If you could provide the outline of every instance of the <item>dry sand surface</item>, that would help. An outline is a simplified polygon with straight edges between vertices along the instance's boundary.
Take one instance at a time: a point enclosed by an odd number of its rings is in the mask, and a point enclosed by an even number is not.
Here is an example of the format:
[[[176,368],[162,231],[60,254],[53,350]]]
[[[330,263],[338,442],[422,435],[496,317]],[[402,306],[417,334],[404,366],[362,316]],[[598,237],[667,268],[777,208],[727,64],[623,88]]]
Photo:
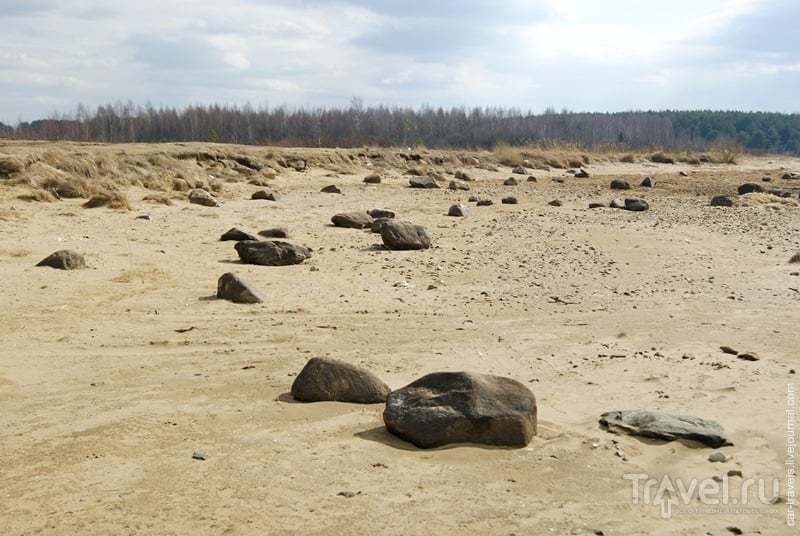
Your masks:
[[[492,153],[420,151],[423,162],[407,161],[394,150],[278,149],[204,145],[73,145],[0,141],[0,160],[17,163],[0,183],[0,341],[0,534],[501,534],[578,534],[586,526],[610,535],[659,534],[792,534],[787,471],[787,392],[799,362],[800,265],[787,262],[800,248],[800,207],[764,201],[730,208],[708,207],[710,198],[750,181],[799,194],[800,181],[781,180],[784,171],[800,171],[800,160],[783,157],[746,158],[736,165],[625,163],[593,157],[585,168],[592,176],[581,180],[557,168],[531,170],[537,181],[504,186],[512,167],[492,163]],[[382,404],[295,403],[288,394],[294,377],[312,356],[329,356],[365,367],[397,389],[429,372],[465,370],[513,377],[531,388],[538,400],[539,434],[523,449],[462,445],[423,451],[388,434],[382,423]],[[610,434],[597,424],[600,413],[621,409],[651,409],[715,419],[736,445],[722,448],[729,461],[709,463],[710,449],[691,442],[668,443]],[[729,480],[733,499],[745,479],[766,479],[770,499],[773,479],[780,479],[778,504],[763,504],[752,486],[745,512],[724,504],[713,514],[678,509],[711,507],[694,495],[687,505],[677,499],[667,520],[656,500],[634,502],[630,473],[677,480],[710,479],[731,470],[742,472]],[[252,234],[277,224],[289,227],[289,241],[314,249],[312,258],[297,266],[245,266],[220,235],[234,226]],[[332,214],[385,207],[431,231],[433,247],[419,251],[387,251],[376,233],[331,226]],[[133,209],[83,208],[86,197],[40,202],[42,181],[54,178],[118,188]],[[266,295],[262,304],[242,305],[214,298],[218,277],[232,270]],[[67,272],[34,265],[60,248],[76,250],[87,258],[88,269]],[[424,191],[407,187],[409,167],[442,174],[444,189]],[[652,207],[646,213],[587,206],[621,196],[645,198]],[[212,189],[221,207],[190,205],[183,187],[198,182]],[[459,169],[473,176],[469,192],[450,191],[446,184]],[[745,361],[719,351],[722,345],[759,354],[760,361]],[[467,218],[447,217],[448,206],[460,201],[472,207]],[[249,200],[260,187],[281,193],[279,202]],[[634,187],[626,193],[608,189],[612,178],[627,178]],[[495,201],[484,208],[466,202],[470,194]],[[657,179],[653,190],[637,187],[645,175]],[[380,172],[381,184],[364,184],[366,174]],[[327,184],[337,184],[343,194],[320,193]],[[292,168],[298,158],[309,162],[304,172]],[[206,461],[191,459],[196,450],[209,454]],[[499,203],[512,194],[520,204]]]

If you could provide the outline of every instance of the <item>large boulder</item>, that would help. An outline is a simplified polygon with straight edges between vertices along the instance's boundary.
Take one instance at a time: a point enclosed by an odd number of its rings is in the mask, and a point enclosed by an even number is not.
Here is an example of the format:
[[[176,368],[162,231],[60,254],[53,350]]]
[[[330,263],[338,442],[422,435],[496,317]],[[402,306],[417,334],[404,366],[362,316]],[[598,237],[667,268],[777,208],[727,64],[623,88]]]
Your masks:
[[[291,388],[291,395],[297,400],[305,402],[333,401],[370,404],[385,402],[390,391],[389,387],[373,373],[346,362],[324,357],[316,357],[309,360],[303,369],[295,379]]]
[[[230,272],[222,275],[218,280],[217,297],[221,299],[225,299],[237,303],[259,303],[263,302],[263,298],[261,294],[245,280]]]
[[[60,250],[51,254],[39,262],[36,266],[46,266],[58,269],[67,270],[81,269],[86,268],[86,263],[84,257],[78,253],[72,250]]]
[[[331,219],[332,223],[337,227],[361,229],[367,228],[371,228],[373,217],[366,212],[351,212],[349,213],[341,213],[334,215]]]
[[[282,241],[277,240],[267,241],[253,241],[248,240],[236,242],[235,248],[242,262],[249,264],[272,266],[281,266],[298,264],[311,257],[311,251],[307,248]]]
[[[601,415],[599,421],[609,432],[620,433],[670,441],[681,439],[694,440],[714,448],[733,444],[728,441],[723,427],[715,421],[687,415],[674,415],[648,410],[607,411]]]
[[[432,448],[454,443],[476,443],[502,446],[521,447],[527,445],[537,430],[537,408],[534,394],[527,387],[510,378],[464,372],[440,372],[427,375],[389,394],[383,416],[387,429],[393,434],[421,448]]]
[[[380,228],[380,232],[383,242],[387,248],[394,250],[411,250],[426,249],[431,246],[431,239],[430,235],[425,227],[406,222],[391,220],[387,220]]]

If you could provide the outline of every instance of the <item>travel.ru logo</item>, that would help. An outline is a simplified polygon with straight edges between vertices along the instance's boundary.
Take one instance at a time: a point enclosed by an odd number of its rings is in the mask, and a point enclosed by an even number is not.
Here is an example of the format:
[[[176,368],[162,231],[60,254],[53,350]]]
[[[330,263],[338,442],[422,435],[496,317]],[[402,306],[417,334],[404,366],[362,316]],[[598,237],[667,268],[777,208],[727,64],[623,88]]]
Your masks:
[[[767,507],[774,505],[780,493],[780,479],[771,479],[737,478],[732,482],[730,477],[726,474],[720,477],[701,479],[694,478],[687,480],[664,475],[660,480],[643,473],[625,473],[622,478],[631,481],[632,500],[634,504],[641,504],[659,507],[661,517],[667,519],[676,514],[693,513],[772,513],[778,510]]]

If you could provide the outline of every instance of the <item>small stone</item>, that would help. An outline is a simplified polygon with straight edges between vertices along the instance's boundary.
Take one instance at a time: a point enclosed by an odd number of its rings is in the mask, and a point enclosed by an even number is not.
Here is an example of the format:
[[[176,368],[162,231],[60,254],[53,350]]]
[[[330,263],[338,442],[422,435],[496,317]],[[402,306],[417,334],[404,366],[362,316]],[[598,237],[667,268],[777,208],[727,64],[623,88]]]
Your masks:
[[[188,195],[189,202],[192,204],[196,204],[204,206],[215,207],[220,207],[220,204],[210,193],[203,189],[195,189],[190,191]]]
[[[528,172],[525,167],[521,166],[518,166],[512,169],[512,173],[517,174],[523,175],[527,175],[529,173]]]
[[[615,179],[611,181],[610,186],[611,189],[622,190],[626,190],[630,189],[630,185],[627,181],[620,179]]]
[[[535,176],[531,175],[527,177],[527,182],[537,182],[537,180]]]
[[[563,206],[563,205],[562,201],[558,199],[555,199],[548,202],[549,207],[550,206],[559,207]]]
[[[648,187],[650,188],[655,187],[656,183],[655,179],[652,177],[646,177],[640,184],[640,186],[644,187]]]
[[[603,203],[592,202],[594,203],[589,203],[588,207],[591,209],[602,208],[606,207],[605,206]]]
[[[756,183],[745,183],[738,187],[737,191],[739,195],[743,195],[749,193],[759,193],[763,192],[762,186]]]
[[[493,205],[493,201],[489,199],[481,199],[477,201],[477,206],[489,206]]]
[[[710,206],[721,207],[733,207],[733,200],[729,196],[725,195],[717,195],[712,198],[710,202]]]
[[[200,451],[197,451],[192,454],[192,459],[204,461],[208,459],[209,455],[204,452]]]
[[[639,212],[649,210],[649,204],[645,201],[641,199],[628,198],[624,200],[626,210]]]
[[[727,457],[724,453],[720,451],[717,451],[712,453],[708,456],[708,460],[711,462],[723,462],[727,461]]]
[[[724,353],[732,355],[738,355],[738,351],[728,346],[720,346],[720,350]]]
[[[340,188],[335,185],[330,185],[323,187],[320,191],[323,193],[340,194],[342,193]]]
[[[743,352],[738,354],[736,358],[747,361],[759,361],[760,357],[754,352],[750,351],[746,352]]]
[[[266,229],[258,232],[258,235],[269,238],[288,238],[289,234],[288,227],[284,226],[278,226],[272,228]]]
[[[357,494],[356,492],[345,490],[346,491],[341,491],[337,493],[337,496],[341,496],[347,498],[352,498],[356,496]]]
[[[381,176],[377,173],[372,173],[374,174],[367,175],[362,181],[368,184],[380,184],[382,179],[381,180]]]
[[[58,250],[39,262],[36,266],[46,266],[58,269],[67,270],[83,269],[87,267],[84,257],[80,254],[72,250]]]
[[[458,180],[454,180],[449,183],[448,189],[452,190],[459,191],[469,191],[470,187],[466,182]]]
[[[589,178],[590,176],[589,172],[584,169],[585,168],[580,168],[579,170],[575,172],[574,176],[577,178]]]
[[[258,190],[251,195],[251,200],[257,200],[280,201],[280,195],[275,192],[266,190]]]
[[[459,203],[460,204],[455,204],[450,207],[448,211],[448,216],[459,217],[465,217],[469,215],[470,211],[469,207],[463,204]]]
[[[518,200],[517,198],[513,196],[508,196],[510,197],[506,197],[502,198],[501,203],[504,204],[518,204]]]
[[[514,186],[518,185],[518,181],[513,177],[509,177],[509,178],[505,180],[503,184],[506,186]]]
[[[730,469],[732,470],[727,471],[726,475],[729,477],[738,477],[742,478],[743,474],[741,470],[735,469]]]

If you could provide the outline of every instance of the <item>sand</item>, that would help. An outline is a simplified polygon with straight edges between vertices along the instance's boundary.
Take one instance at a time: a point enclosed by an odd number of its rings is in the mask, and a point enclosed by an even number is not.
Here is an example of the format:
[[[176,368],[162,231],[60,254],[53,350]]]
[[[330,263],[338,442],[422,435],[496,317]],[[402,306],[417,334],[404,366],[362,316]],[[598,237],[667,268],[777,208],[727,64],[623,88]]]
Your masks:
[[[249,200],[257,187],[229,168],[212,179],[221,208],[188,204],[185,192],[168,191],[172,206],[143,199],[154,192],[131,178],[137,166],[120,166],[121,188],[134,210],[81,207],[86,198],[37,203],[18,199],[32,188],[0,183],[0,291],[0,341],[0,532],[4,534],[570,534],[585,526],[611,534],[728,534],[731,526],[750,534],[792,534],[787,473],[787,393],[798,364],[797,322],[800,317],[800,265],[787,262],[800,248],[800,207],[764,202],[733,208],[708,207],[709,198],[770,175],[769,187],[799,192],[800,182],[780,180],[785,170],[800,171],[800,158],[750,156],[737,165],[591,161],[589,179],[576,179],[562,169],[532,170],[538,181],[503,186],[511,167],[458,160],[455,153],[429,168],[449,179],[460,169],[475,177],[469,192],[410,189],[403,165],[379,166],[360,150],[271,149],[311,162],[306,171],[283,168],[264,184],[282,195],[279,202]],[[330,356],[367,368],[397,389],[429,372],[466,370],[512,377],[531,388],[538,400],[539,433],[526,448],[512,449],[463,445],[423,451],[390,435],[383,426],[381,404],[295,403],[288,393],[294,377],[313,356]],[[691,442],[664,442],[610,434],[597,425],[601,412],[625,409],[651,409],[717,419],[735,445],[722,448],[729,461],[709,463],[710,449]],[[269,267],[240,264],[232,243],[217,240],[233,226],[251,233],[277,225],[288,225],[291,241],[314,249],[312,258],[297,266]],[[376,233],[330,226],[334,213],[385,207],[431,231],[434,247],[420,251],[386,251]],[[688,502],[675,498],[665,519],[665,500],[633,498],[635,473],[674,483],[709,479],[735,469],[727,504],[708,505],[695,492]],[[187,145],[76,146],[58,143],[57,150],[101,155],[108,166],[124,154],[156,162],[145,174],[175,178],[156,163],[173,151],[201,150]],[[215,298],[217,279],[229,270],[245,278],[267,297],[262,304],[242,305]],[[68,272],[34,265],[58,249],[74,249],[86,257],[89,269]],[[739,491],[746,479],[764,479],[771,500],[773,479],[780,479],[779,503],[763,504],[754,483],[743,511]],[[647,213],[586,207],[619,196],[642,197],[651,204]],[[54,148],[49,145],[3,142],[0,153],[25,158]],[[760,361],[745,361],[719,351],[722,345],[759,354]],[[461,201],[472,208],[467,218],[447,217],[448,206]],[[610,179],[622,177],[635,187],[626,193],[609,190]],[[466,203],[470,194],[495,200],[489,208]],[[363,177],[378,169],[382,184],[364,184]],[[653,190],[636,187],[645,175],[657,179]],[[341,187],[342,195],[319,193],[329,183]],[[268,148],[226,148],[257,156]],[[209,455],[205,462],[191,458],[198,450]],[[510,194],[519,204],[500,204]]]

